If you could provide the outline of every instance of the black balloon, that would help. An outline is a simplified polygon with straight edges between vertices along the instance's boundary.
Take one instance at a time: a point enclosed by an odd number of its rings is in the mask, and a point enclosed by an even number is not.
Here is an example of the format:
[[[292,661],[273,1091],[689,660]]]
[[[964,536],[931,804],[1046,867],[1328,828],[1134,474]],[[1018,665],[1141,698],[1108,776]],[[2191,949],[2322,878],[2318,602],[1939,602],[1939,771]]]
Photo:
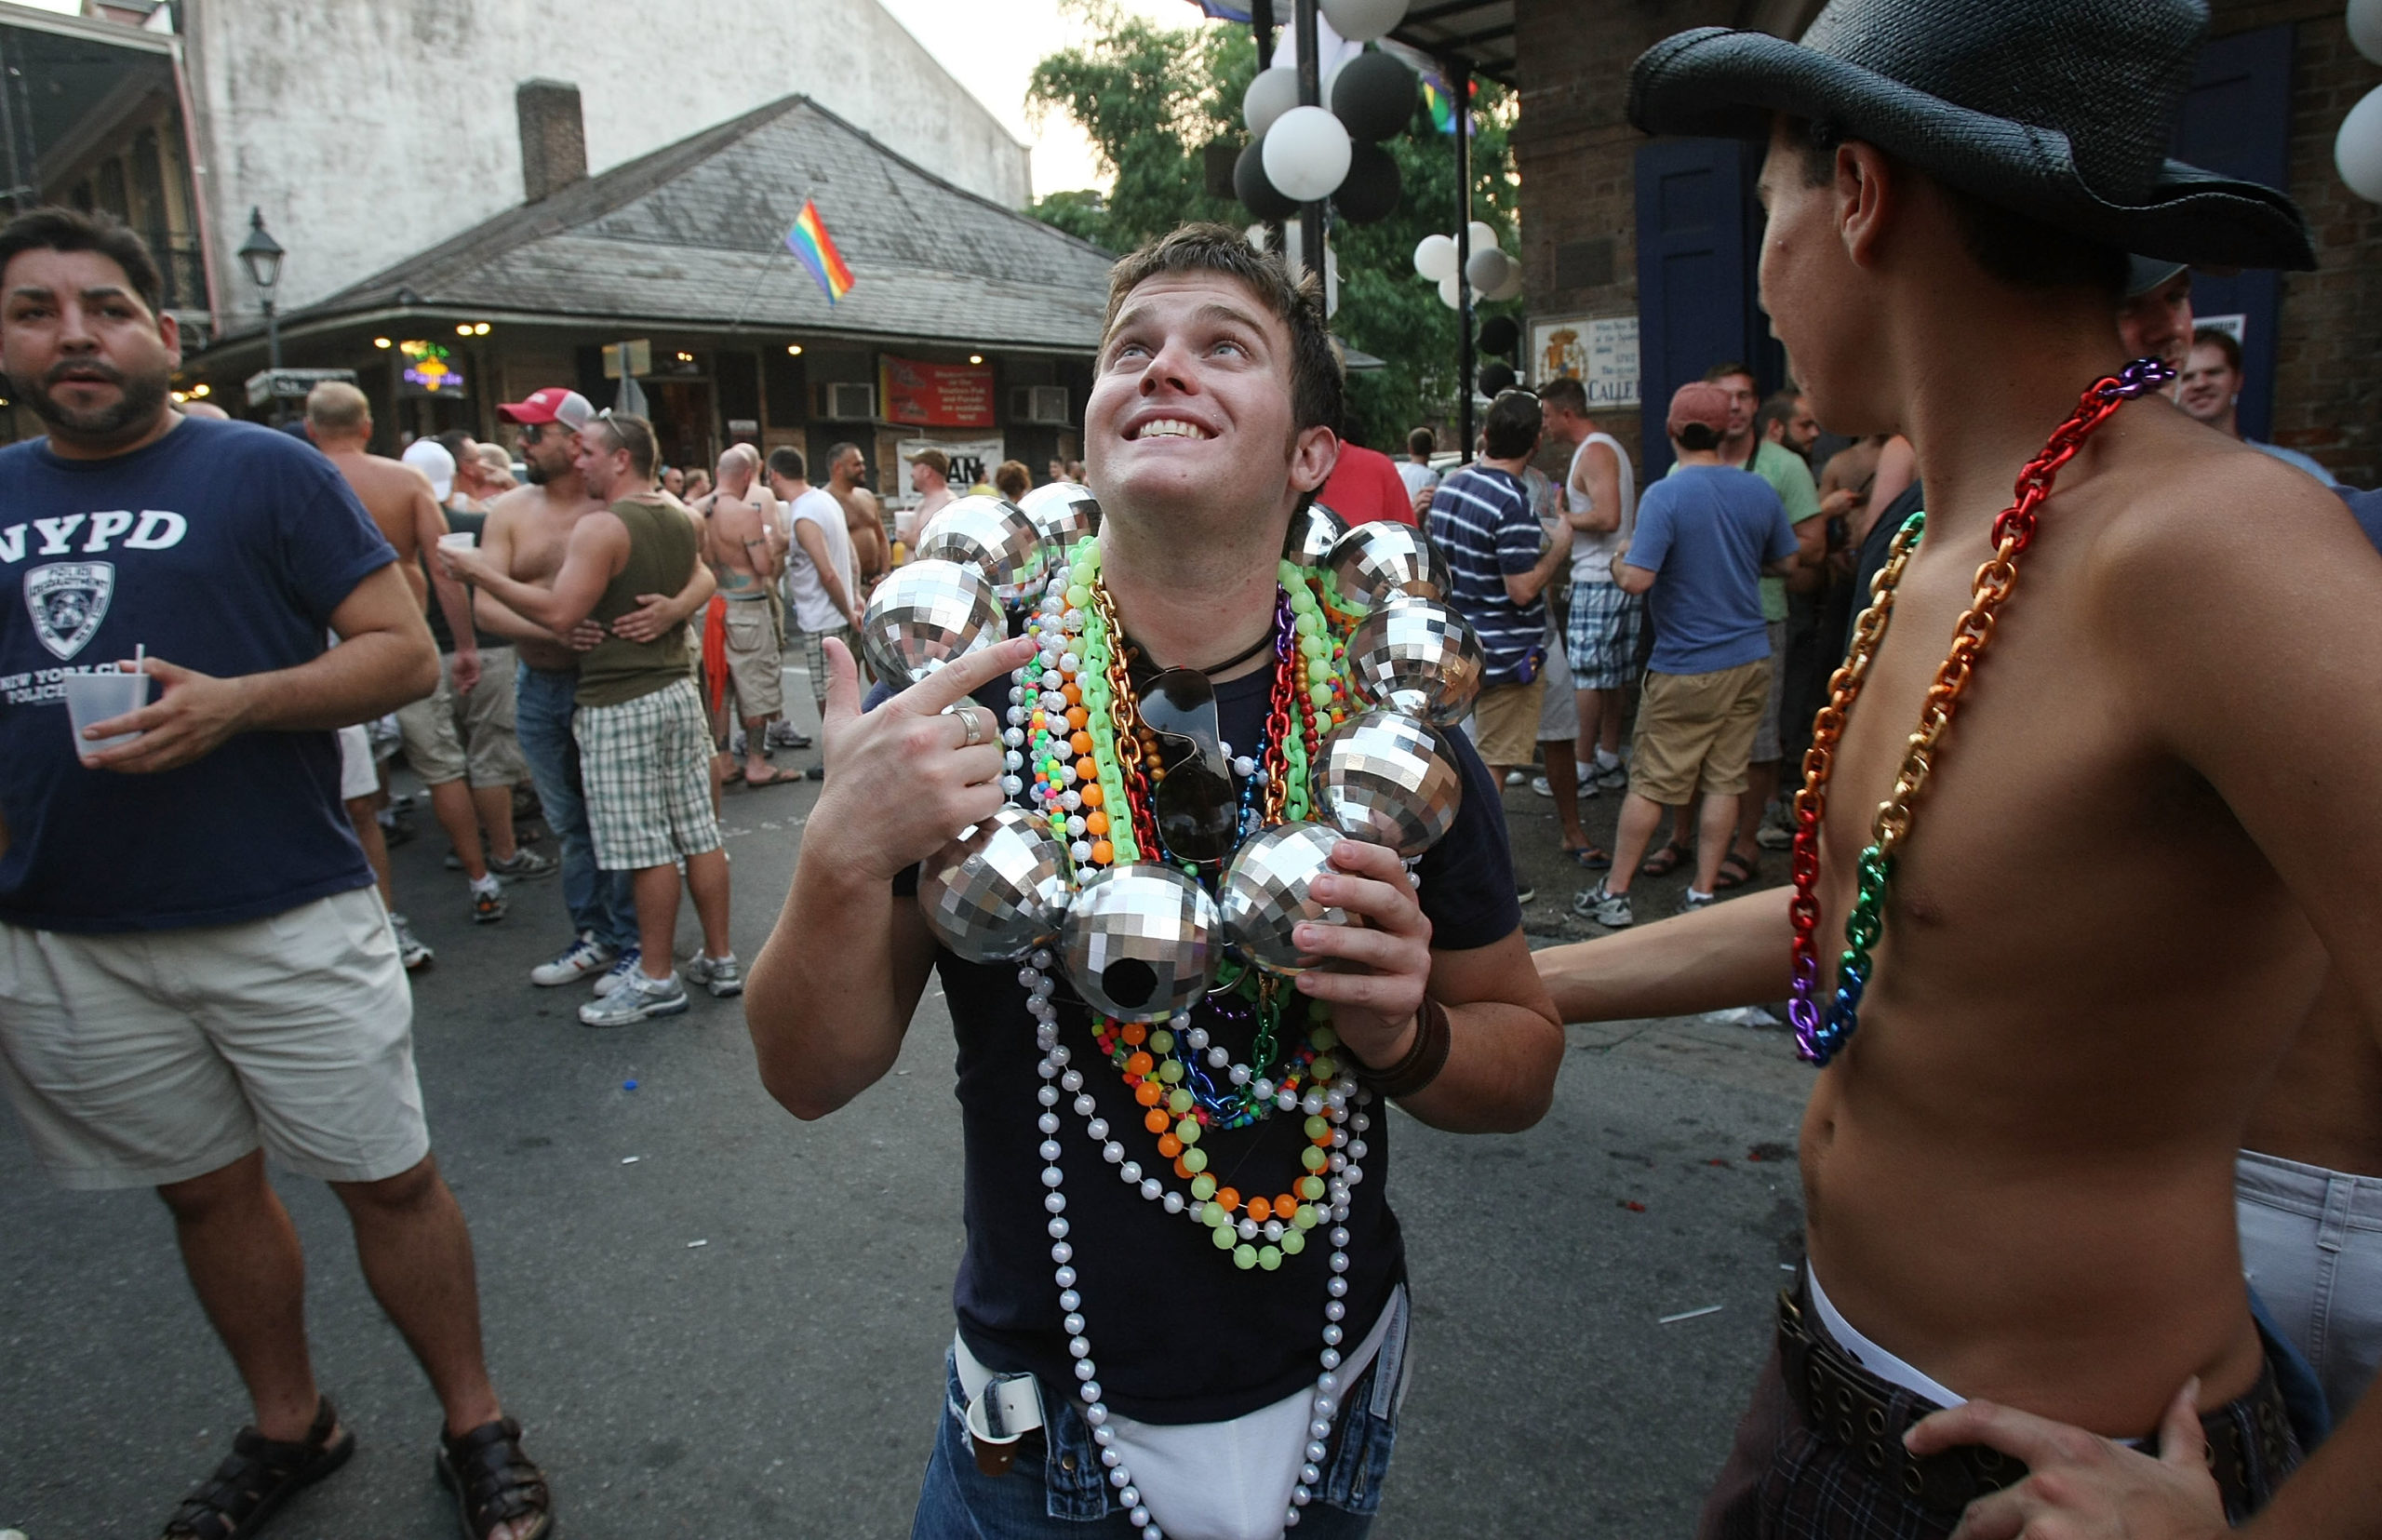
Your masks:
[[[1492,362],[1481,368],[1479,375],[1479,383],[1481,394],[1492,397],[1515,385],[1518,379],[1516,371],[1511,366],[1502,362]]]
[[[1488,355],[1512,357],[1519,345],[1520,334],[1518,323],[1510,315],[1497,315],[1484,320],[1480,325],[1478,341],[1479,350]]]
[[[1332,200],[1342,217],[1353,223],[1367,224],[1385,219],[1398,208],[1402,193],[1401,174],[1393,157],[1381,145],[1359,141],[1353,144],[1350,168]]]
[[[1238,156],[1234,172],[1235,192],[1240,202],[1261,220],[1287,220],[1298,214],[1298,205],[1272,184],[1265,173],[1262,162],[1262,140],[1249,144]]]
[[[1412,70],[1388,53],[1367,52],[1349,61],[1340,72],[1332,87],[1330,107],[1354,139],[1361,142],[1377,142],[1403,130],[1414,114],[1416,77]]]

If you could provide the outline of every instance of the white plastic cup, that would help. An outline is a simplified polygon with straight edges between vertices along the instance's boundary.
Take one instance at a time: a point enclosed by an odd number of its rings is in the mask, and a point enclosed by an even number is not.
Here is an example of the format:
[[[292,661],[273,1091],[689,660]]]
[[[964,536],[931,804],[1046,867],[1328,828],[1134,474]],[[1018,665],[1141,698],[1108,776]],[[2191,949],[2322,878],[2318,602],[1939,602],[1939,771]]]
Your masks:
[[[94,741],[83,737],[86,728],[133,712],[148,703],[151,677],[147,674],[113,671],[67,674],[63,680],[72,735],[78,757],[137,739],[139,732],[127,732]]]
[[[476,545],[476,537],[472,531],[452,531],[439,537],[437,544],[444,549],[471,549]]]

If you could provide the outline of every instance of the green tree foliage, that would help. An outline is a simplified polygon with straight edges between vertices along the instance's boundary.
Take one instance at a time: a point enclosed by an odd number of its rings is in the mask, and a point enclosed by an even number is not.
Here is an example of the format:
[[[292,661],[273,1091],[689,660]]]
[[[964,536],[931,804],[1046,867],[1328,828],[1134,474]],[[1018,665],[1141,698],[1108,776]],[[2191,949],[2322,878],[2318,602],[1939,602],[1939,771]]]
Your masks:
[[[1064,192],[1037,200],[1030,212],[1056,227],[1119,253],[1192,220],[1247,224],[1251,216],[1237,202],[1206,193],[1203,152],[1218,141],[1237,151],[1247,141],[1239,103],[1257,65],[1249,31],[1224,23],[1171,30],[1122,12],[1109,0],[1070,0],[1070,8],[1089,24],[1086,43],[1044,59],[1035,71],[1027,96],[1032,110],[1063,113],[1083,128],[1115,181],[1110,193]],[[1351,374],[1348,426],[1362,442],[1396,454],[1409,427],[1452,418],[1456,396],[1457,319],[1412,268],[1412,249],[1429,233],[1452,234],[1456,222],[1454,141],[1436,129],[1417,90],[1417,109],[1405,132],[1386,142],[1403,178],[1401,207],[1374,225],[1336,224],[1330,236],[1340,272],[1340,302],[1333,327],[1347,345],[1385,360],[1385,368]],[[1484,81],[1475,98],[1471,215],[1500,230],[1506,250],[1513,253],[1519,190],[1507,141],[1514,114],[1508,92]],[[1476,306],[1480,315],[1520,307]]]

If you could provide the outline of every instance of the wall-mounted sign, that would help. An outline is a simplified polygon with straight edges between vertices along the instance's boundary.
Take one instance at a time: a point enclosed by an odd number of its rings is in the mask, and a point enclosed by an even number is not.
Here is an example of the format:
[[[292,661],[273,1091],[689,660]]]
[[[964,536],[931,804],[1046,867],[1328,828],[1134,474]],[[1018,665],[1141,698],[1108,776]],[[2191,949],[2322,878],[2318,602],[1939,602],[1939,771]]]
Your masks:
[[[1563,376],[1582,381],[1590,411],[1636,408],[1640,403],[1639,323],[1636,315],[1599,317],[1561,317],[1533,321],[1532,328],[1532,376],[1538,384]]]
[[[1005,441],[998,436],[982,440],[957,442],[923,438],[899,440],[899,499],[905,504],[915,502],[919,494],[913,484],[910,456],[930,448],[941,450],[949,460],[948,481],[955,493],[964,496],[971,486],[989,483],[994,471],[1006,457]]]
[[[880,356],[881,416],[888,422],[927,426],[989,428],[995,425],[994,370],[990,365],[943,364],[907,359],[888,355]]]
[[[625,349],[629,376],[645,377],[653,373],[650,340],[641,339],[606,345],[602,349],[604,378],[618,379],[622,377],[622,357]]]
[[[435,341],[409,340],[399,342],[398,350],[403,361],[399,376],[400,397],[462,397],[465,394],[465,377],[448,348]]]
[[[272,400],[303,400],[315,384],[332,381],[353,384],[356,379],[355,370],[344,368],[286,368],[261,371],[248,379],[245,385],[249,407],[261,407]]]

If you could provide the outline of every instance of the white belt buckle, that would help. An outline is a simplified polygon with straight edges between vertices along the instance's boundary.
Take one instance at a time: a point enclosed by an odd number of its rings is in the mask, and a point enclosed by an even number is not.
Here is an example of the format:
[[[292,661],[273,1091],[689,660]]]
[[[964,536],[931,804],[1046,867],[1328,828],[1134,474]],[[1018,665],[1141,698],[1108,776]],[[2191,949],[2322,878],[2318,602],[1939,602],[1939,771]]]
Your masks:
[[[1037,1383],[1028,1372],[994,1374],[967,1406],[965,1422],[978,1467],[984,1475],[997,1477],[1007,1475],[1015,1457],[1017,1445],[1024,1434],[1046,1426]]]

